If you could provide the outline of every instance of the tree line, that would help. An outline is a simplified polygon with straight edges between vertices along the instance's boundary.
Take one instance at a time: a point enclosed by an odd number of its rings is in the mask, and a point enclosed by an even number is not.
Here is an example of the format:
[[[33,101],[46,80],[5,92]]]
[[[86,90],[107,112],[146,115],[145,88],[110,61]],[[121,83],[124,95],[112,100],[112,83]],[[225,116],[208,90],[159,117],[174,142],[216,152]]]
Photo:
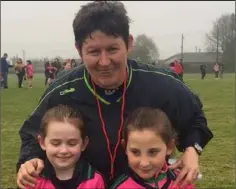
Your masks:
[[[223,14],[213,22],[212,28],[206,35],[205,47],[207,52],[216,52],[218,45],[218,50],[222,55],[219,61],[223,63],[225,67],[231,70],[234,69],[235,57],[235,14],[234,13],[230,14]],[[133,50],[129,53],[129,58],[134,59],[140,62],[150,64],[155,64],[159,59],[160,55],[158,46],[152,38],[144,34],[139,34],[141,35],[136,36],[134,42]],[[46,58],[40,60],[38,59],[33,59],[32,62],[39,68]],[[62,61],[64,59],[58,56],[54,58],[58,58]],[[16,59],[16,56],[11,59]],[[14,62],[14,60],[11,61]]]

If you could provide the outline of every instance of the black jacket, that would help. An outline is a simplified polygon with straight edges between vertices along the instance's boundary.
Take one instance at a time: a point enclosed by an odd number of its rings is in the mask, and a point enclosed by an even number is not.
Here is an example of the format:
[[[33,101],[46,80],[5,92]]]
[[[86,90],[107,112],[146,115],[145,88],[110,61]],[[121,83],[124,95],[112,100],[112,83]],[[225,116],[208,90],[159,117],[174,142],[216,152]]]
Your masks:
[[[7,59],[3,57],[1,58],[0,67],[0,72],[4,73],[8,73],[9,67],[14,67],[12,65],[8,64],[7,60],[5,60]]]
[[[180,142],[178,148],[181,151],[197,142],[203,147],[206,145],[213,136],[211,132],[208,128],[206,119],[202,110],[202,105],[199,99],[183,82],[179,80],[177,75],[170,71],[154,67],[150,65],[136,63],[135,61],[129,59],[128,66],[129,80],[126,95],[126,99],[124,115],[126,117],[129,112],[141,106],[147,106],[162,109],[169,117],[173,125],[179,133]],[[101,127],[101,123],[98,115],[96,101],[95,97],[92,92],[89,76],[84,66],[79,66],[65,73],[65,75],[58,78],[46,91],[42,97],[38,105],[32,114],[24,123],[20,131],[20,135],[22,142],[19,160],[17,164],[17,168],[27,160],[37,157],[44,159],[45,155],[38,144],[36,138],[39,128],[41,119],[45,112],[50,108],[56,105],[61,104],[69,105],[80,110],[83,116],[86,127],[87,134],[90,140],[89,144],[83,155],[91,164],[95,168],[104,175],[107,180],[109,178],[110,162],[105,139]],[[110,103],[100,101],[102,112],[104,119],[112,150],[113,152],[117,139],[117,133],[120,122],[120,101]],[[121,144],[118,149],[115,164],[115,177],[122,174],[127,163],[125,154]]]
[[[89,181],[90,179],[94,179],[95,174],[100,174],[86,161],[79,159],[81,160],[77,161],[73,174],[72,178],[68,180],[59,180],[56,176],[55,170],[51,164],[48,159],[46,159],[44,168],[41,173],[40,176],[40,177],[51,181],[53,185],[56,189],[77,189],[78,186],[83,182]]]

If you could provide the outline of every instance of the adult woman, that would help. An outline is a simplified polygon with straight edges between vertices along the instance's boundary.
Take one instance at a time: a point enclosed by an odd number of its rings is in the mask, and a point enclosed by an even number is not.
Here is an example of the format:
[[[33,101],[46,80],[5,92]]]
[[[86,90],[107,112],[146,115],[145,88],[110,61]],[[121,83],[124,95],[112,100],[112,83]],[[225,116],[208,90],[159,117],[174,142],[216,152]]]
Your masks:
[[[64,76],[60,77],[50,86],[41,99],[40,103],[31,116],[23,125],[20,131],[22,141],[21,152],[18,164],[18,170],[17,182],[19,187],[24,187],[25,184],[34,183],[34,177],[41,172],[45,155],[39,147],[35,138],[41,118],[47,109],[58,104],[66,104],[74,108],[78,108],[83,115],[87,133],[90,139],[90,143],[83,156],[96,168],[103,174],[109,186],[114,178],[121,175],[127,166],[127,160],[123,149],[120,143],[120,136],[126,114],[139,106],[150,106],[156,108],[160,108],[169,116],[172,123],[179,132],[180,141],[179,150],[184,152],[182,156],[174,167],[183,167],[181,172],[176,181],[177,182],[185,176],[184,183],[191,182],[197,177],[198,171],[198,155],[201,151],[200,145],[203,148],[212,137],[212,134],[207,127],[206,119],[201,109],[202,105],[198,98],[180,81],[176,78],[174,73],[132,61],[127,59],[128,55],[133,45],[133,38],[129,32],[129,19],[126,11],[122,3],[115,1],[110,2],[96,1],[82,6],[75,18],[73,24],[75,39],[75,45],[83,61],[83,65],[69,71]],[[154,83],[152,86],[150,82]]]
[[[24,76],[25,76],[25,65],[20,57],[16,62],[15,67],[15,72],[18,78],[18,87],[21,88],[22,88],[22,84]]]

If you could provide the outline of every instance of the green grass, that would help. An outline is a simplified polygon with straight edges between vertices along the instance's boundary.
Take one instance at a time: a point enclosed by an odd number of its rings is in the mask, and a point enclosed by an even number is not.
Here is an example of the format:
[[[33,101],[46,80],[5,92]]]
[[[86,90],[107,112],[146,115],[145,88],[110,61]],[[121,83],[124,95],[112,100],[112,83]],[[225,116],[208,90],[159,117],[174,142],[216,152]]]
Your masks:
[[[199,75],[195,74],[191,74],[189,75],[185,75],[185,81],[187,85],[199,95],[204,105],[204,110],[210,127],[214,134],[214,138],[210,142],[204,150],[204,152],[200,159],[201,171],[203,174],[203,179],[197,182],[198,188],[234,188],[235,176],[234,165],[234,139],[235,129],[234,125],[235,121],[234,115],[235,107],[234,96],[235,98],[235,88],[234,75],[232,74],[225,75],[223,80],[214,80],[213,75],[207,75],[207,78],[203,81],[199,79]],[[44,79],[43,75],[36,75],[33,82],[33,89],[27,89],[25,84],[25,88],[17,89],[16,75],[9,75],[9,89],[3,91],[1,102],[2,129],[1,142],[2,150],[1,154],[2,158],[2,171],[2,188],[12,188],[16,186],[15,177],[16,163],[18,158],[20,143],[18,132],[22,124],[36,106],[40,97],[45,89],[43,79]]]

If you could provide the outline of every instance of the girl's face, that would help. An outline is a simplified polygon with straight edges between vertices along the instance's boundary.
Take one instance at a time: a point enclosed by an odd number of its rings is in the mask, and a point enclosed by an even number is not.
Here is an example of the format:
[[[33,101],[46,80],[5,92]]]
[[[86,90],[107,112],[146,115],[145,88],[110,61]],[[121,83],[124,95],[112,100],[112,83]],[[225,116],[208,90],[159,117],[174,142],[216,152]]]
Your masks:
[[[17,63],[21,63],[20,64],[23,62],[21,61],[23,60],[19,59],[18,58]]]
[[[70,70],[71,68],[71,63],[69,62],[67,62],[64,68],[66,70]]]
[[[170,142],[167,146],[160,136],[155,133],[155,131],[148,129],[145,130],[137,130],[129,131],[127,141],[123,141],[123,143],[126,147],[126,153],[128,158],[128,162],[131,169],[142,178],[146,179],[150,178],[159,173],[162,169],[165,163],[165,159],[167,155],[170,155],[175,146],[174,141]]]
[[[80,157],[82,151],[84,151],[88,143],[88,139],[87,137],[84,141],[82,140],[80,130],[73,125],[67,122],[63,122],[51,121],[48,125],[45,138],[43,140],[43,138],[39,136],[39,142],[42,149],[46,151],[46,154],[48,159],[53,166],[56,172],[65,170],[67,171],[71,169],[73,170],[74,166]]]

